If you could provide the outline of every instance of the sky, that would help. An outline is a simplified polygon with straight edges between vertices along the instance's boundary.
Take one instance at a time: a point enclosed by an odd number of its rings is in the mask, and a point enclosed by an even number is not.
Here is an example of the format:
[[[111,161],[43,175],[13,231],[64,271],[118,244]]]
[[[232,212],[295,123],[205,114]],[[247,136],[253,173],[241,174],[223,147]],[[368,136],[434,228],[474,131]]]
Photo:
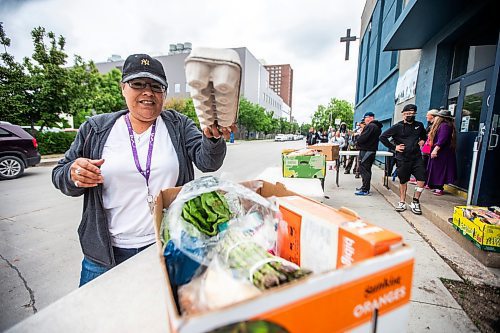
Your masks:
[[[11,40],[11,46],[8,50],[19,62],[23,57],[32,55],[33,45],[30,34],[32,29],[39,26],[65,37],[69,65],[73,63],[74,55],[80,55],[85,61],[104,62],[114,53],[125,57],[134,53],[147,53],[151,55],[167,55],[170,44],[191,42],[194,46],[230,48],[235,47],[245,47],[258,59],[267,64],[290,64],[294,72],[292,114],[299,123],[308,123],[319,105],[327,105],[332,97],[354,102],[359,41],[350,44],[350,61],[345,61],[345,43],[340,43],[340,37],[345,36],[347,28],[351,28],[351,35],[359,35],[364,0],[254,0],[248,1],[232,0],[10,0],[0,0],[0,20],[7,35]]]

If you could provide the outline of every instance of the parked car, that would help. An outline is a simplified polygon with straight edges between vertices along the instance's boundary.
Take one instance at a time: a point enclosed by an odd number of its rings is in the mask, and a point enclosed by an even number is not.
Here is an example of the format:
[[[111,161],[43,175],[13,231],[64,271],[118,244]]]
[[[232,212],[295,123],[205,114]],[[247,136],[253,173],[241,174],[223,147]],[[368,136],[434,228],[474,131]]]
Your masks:
[[[282,134],[277,134],[275,137],[274,141],[287,141],[288,139],[288,135]]]
[[[24,173],[25,168],[34,166],[40,162],[41,157],[37,149],[38,145],[36,139],[32,137],[29,133],[22,129],[20,126],[5,122],[0,121],[0,180],[11,179],[17,178]]]

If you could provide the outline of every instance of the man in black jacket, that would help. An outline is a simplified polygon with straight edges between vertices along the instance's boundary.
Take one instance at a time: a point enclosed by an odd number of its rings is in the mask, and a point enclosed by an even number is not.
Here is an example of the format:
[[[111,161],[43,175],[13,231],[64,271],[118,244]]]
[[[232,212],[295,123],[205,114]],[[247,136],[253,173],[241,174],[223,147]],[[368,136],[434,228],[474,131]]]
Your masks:
[[[412,174],[416,177],[417,183],[412,201],[410,204],[411,211],[415,214],[422,215],[419,199],[424,189],[424,183],[426,179],[426,169],[421,154],[421,148],[425,142],[426,138],[426,131],[424,126],[421,122],[415,121],[415,116],[417,109],[417,105],[409,104],[402,109],[403,120],[395,124],[380,136],[380,141],[388,148],[395,153],[396,164],[398,177],[400,181],[400,201],[396,207],[396,211],[401,212],[406,210],[405,198],[407,190],[407,184]],[[392,137],[392,142],[388,140]]]
[[[366,125],[357,140],[357,146],[360,151],[359,156],[359,168],[362,180],[362,184],[361,188],[358,188],[354,195],[363,196],[369,195],[371,176],[371,167],[374,162],[376,153],[378,147],[379,137],[381,133],[382,124],[378,121],[373,119],[375,116],[373,112],[366,112],[363,118]]]

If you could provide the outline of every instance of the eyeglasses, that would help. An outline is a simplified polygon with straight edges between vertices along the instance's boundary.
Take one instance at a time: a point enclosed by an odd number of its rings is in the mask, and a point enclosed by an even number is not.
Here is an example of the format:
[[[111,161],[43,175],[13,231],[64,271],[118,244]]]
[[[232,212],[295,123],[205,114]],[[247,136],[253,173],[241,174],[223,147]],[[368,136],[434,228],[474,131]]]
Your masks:
[[[159,83],[154,82],[152,83],[148,83],[144,81],[138,80],[132,80],[127,82],[131,88],[136,89],[144,89],[149,85],[152,91],[157,93],[161,93],[165,92],[166,88],[165,86]]]

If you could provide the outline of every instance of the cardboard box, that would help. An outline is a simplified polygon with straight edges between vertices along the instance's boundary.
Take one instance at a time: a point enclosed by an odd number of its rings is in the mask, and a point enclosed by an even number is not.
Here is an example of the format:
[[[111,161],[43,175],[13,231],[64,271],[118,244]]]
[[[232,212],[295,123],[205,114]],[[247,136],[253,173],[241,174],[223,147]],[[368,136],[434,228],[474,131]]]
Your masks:
[[[223,327],[230,327],[242,322],[261,324],[265,322],[269,325],[278,326],[289,332],[341,332],[356,329],[356,332],[399,332],[406,331],[409,317],[409,304],[413,273],[413,251],[407,245],[352,265],[322,274],[315,274],[305,279],[270,290],[257,297],[214,311],[192,316],[181,316],[178,311],[170,285],[163,255],[159,231],[162,218],[162,207],[168,207],[181,188],[170,188],[162,191],[157,198],[154,217],[159,253],[159,263],[165,277],[163,290],[159,291],[165,293],[170,328],[172,332],[207,332]],[[257,191],[264,197],[297,195],[280,184],[262,182],[263,186]]]
[[[454,206],[453,223],[454,227],[464,236],[475,244],[479,248],[486,251],[500,252],[500,225],[492,225],[481,221],[478,217],[474,218],[467,218],[464,213],[465,209],[475,208],[480,209],[488,210],[488,207],[468,206]]]
[[[279,256],[313,272],[319,273],[350,265],[389,251],[393,247],[402,245],[402,237],[398,234],[363,221],[356,213],[345,208],[336,209],[299,196],[277,198],[278,205],[283,217],[278,226],[277,252]]]
[[[316,150],[317,151],[324,155],[325,155],[327,161],[333,161],[338,159],[339,157],[339,152],[340,148],[338,145],[328,144],[323,144],[319,145],[315,145],[307,146],[307,148]]]
[[[282,163],[283,177],[288,178],[324,178],[326,173],[326,161],[325,156],[320,154],[311,156],[290,156],[284,152],[282,155]]]

